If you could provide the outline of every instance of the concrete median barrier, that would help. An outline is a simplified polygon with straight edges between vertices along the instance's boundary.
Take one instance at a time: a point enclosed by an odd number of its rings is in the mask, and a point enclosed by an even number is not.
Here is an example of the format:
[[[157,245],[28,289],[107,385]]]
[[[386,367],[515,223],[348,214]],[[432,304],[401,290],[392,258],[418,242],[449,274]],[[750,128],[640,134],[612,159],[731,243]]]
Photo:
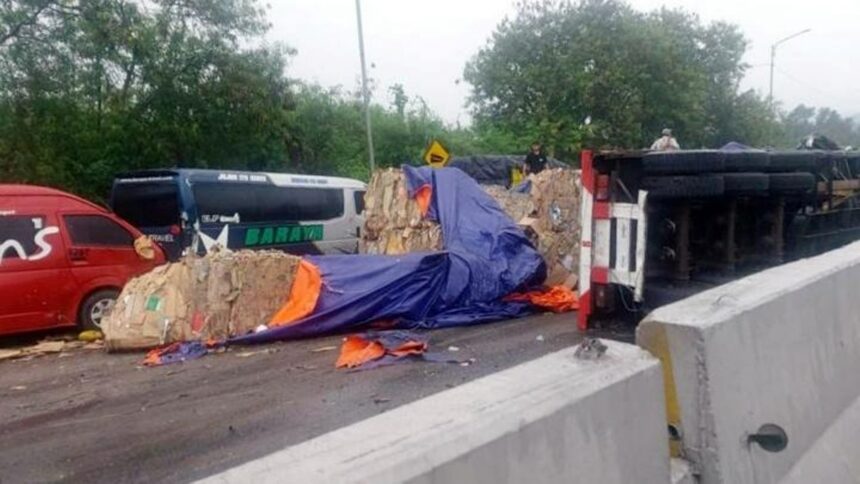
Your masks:
[[[860,387],[857,377],[860,366],[860,244],[854,244],[817,257],[774,268],[655,310],[639,327],[636,341],[662,360],[666,388],[667,416],[677,438],[672,453],[688,458],[703,484],[719,483],[826,482],[860,482]],[[770,445],[755,442],[763,424],[773,424],[786,431],[787,445],[782,451],[770,452],[763,449]],[[771,437],[770,444],[780,443]]]
[[[665,441],[665,420],[661,372],[657,360],[635,346],[608,341],[606,355],[596,360],[575,359],[573,347],[431,396],[207,478],[202,482],[373,482],[377,484],[399,482],[428,483],[603,483],[670,483],[669,451]]]

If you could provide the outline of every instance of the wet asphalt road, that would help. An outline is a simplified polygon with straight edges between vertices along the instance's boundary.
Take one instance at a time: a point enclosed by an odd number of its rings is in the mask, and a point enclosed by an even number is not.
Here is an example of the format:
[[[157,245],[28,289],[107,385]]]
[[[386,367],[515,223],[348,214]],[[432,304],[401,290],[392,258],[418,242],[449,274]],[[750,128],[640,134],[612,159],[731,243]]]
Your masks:
[[[80,350],[23,361],[0,361],[0,483],[68,481],[94,483],[141,482],[187,482],[222,470],[485,375],[578,343],[583,336],[575,328],[575,314],[545,315],[467,328],[430,332],[430,349],[462,360],[475,359],[469,366],[442,363],[410,362],[355,373],[333,368],[339,350],[313,351],[341,344],[341,336],[239,348],[185,363],[155,368],[140,368],[141,354],[109,355],[97,350]],[[604,337],[631,340],[631,331],[622,331]],[[460,351],[448,352],[448,346],[457,346]]]

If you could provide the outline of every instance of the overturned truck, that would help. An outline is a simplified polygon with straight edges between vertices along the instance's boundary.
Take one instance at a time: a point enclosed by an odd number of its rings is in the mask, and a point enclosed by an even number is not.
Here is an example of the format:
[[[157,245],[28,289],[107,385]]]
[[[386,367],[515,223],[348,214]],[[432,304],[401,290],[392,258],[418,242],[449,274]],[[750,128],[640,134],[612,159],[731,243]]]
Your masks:
[[[590,316],[628,314],[636,320],[650,309],[771,265],[828,251],[860,237],[860,152],[814,150],[770,151],[744,149],[731,151],[713,150],[694,150],[663,152],[582,152],[582,249],[580,273],[580,325],[585,327]]]

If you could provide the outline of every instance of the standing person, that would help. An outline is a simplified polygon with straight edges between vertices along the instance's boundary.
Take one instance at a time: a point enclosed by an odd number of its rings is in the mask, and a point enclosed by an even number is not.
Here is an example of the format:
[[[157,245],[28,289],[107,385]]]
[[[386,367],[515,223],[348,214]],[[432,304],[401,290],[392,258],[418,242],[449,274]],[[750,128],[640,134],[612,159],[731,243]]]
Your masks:
[[[675,150],[679,150],[680,147],[677,141],[672,135],[672,131],[668,128],[662,129],[662,136],[653,142],[650,148],[651,150],[664,151]]]
[[[535,174],[539,173],[545,169],[547,164],[547,159],[546,155],[542,151],[540,142],[536,142],[531,145],[531,150],[527,155],[524,162],[524,175]]]

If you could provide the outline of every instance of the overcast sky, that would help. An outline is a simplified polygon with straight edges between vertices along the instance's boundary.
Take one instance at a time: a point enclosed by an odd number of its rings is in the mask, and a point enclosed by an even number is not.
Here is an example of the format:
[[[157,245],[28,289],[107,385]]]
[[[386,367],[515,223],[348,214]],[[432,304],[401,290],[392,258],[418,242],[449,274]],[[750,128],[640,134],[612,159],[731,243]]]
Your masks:
[[[769,70],[769,46],[778,39],[807,28],[813,31],[782,45],[777,52],[774,96],[788,106],[799,104],[834,107],[845,115],[860,115],[860,0],[818,0],[814,2],[793,0],[630,0],[629,4],[640,10],[652,10],[662,6],[681,7],[699,14],[704,21],[723,20],[739,25],[751,43],[745,62],[752,65],[742,86],[767,93]],[[469,123],[468,110],[465,105],[470,85],[459,81],[465,64],[485,43],[497,24],[514,11],[513,0],[361,0],[369,73],[378,83],[375,100],[388,103],[387,86],[402,82],[408,94],[418,94],[449,123]],[[299,51],[289,69],[288,76],[329,86],[340,85],[352,90],[359,85],[360,69],[354,0],[272,0],[268,16],[273,25],[267,39],[286,43]]]

